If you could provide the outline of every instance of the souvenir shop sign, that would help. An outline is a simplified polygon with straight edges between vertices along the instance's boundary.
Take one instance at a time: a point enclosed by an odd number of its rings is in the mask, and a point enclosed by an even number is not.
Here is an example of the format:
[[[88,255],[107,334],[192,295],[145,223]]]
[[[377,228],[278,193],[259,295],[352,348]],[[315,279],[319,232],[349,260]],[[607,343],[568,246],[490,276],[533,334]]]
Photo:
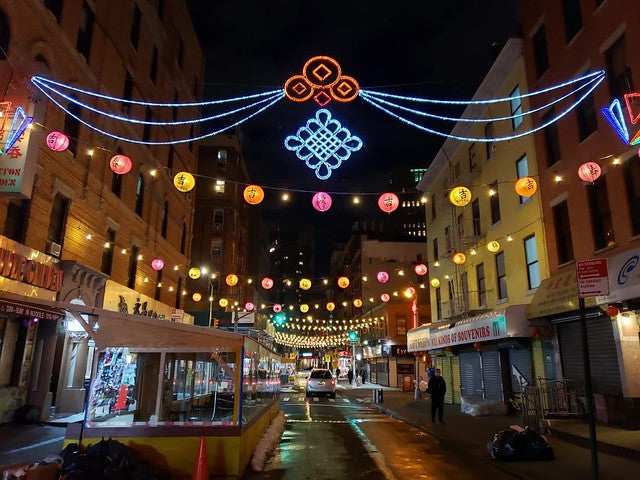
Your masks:
[[[17,281],[57,292],[61,291],[63,279],[63,273],[60,269],[31,260],[22,255],[0,247],[0,276],[12,279]]]
[[[429,339],[430,349],[444,348],[449,346],[494,340],[507,337],[508,335],[505,315],[493,316],[495,317],[482,318],[450,328],[431,330]]]

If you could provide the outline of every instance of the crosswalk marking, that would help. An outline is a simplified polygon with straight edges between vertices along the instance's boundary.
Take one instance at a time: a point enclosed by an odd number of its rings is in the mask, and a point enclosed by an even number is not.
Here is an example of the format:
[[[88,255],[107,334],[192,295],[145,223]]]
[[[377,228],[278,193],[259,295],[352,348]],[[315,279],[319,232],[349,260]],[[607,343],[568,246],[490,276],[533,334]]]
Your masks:
[[[314,397],[314,401],[317,402],[319,402],[319,398],[318,397]]]
[[[335,403],[335,399],[332,398],[330,399],[329,400],[330,403]]]
[[[350,400],[346,398],[343,398],[343,401],[346,403],[350,403]]]
[[[300,402],[304,402],[305,398],[306,397],[299,397],[298,401]]]
[[[290,397],[284,397],[283,400],[285,402],[289,401]]]

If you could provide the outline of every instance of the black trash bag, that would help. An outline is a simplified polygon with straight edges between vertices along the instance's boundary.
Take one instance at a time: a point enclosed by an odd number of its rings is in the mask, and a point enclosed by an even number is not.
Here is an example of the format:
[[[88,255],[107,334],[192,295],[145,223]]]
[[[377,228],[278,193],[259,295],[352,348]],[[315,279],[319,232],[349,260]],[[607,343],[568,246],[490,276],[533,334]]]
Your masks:
[[[522,440],[522,444],[524,449],[523,456],[525,460],[538,461],[555,460],[555,455],[553,450],[548,442],[542,435],[526,426],[526,428],[519,434]]]
[[[104,437],[101,441],[88,447],[87,452],[88,457],[93,461],[100,471],[100,475],[105,478],[117,480],[129,478],[129,474],[133,464],[133,456],[130,448],[118,441],[110,438],[105,441]]]
[[[89,479],[94,480],[99,471],[95,468],[95,464],[89,458],[86,452],[81,449],[77,443],[73,443],[68,445],[59,453],[62,460],[61,473],[69,480],[78,480]]]
[[[514,461],[522,458],[522,452],[521,439],[518,431],[510,428],[511,429],[504,430],[494,435],[493,440],[487,445],[490,455],[495,459],[505,461]]]

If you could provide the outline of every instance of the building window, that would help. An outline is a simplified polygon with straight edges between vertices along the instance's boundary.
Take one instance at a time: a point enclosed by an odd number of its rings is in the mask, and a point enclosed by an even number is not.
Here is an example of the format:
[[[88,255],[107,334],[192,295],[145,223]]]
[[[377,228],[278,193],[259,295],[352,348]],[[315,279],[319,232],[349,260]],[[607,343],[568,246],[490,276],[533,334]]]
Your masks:
[[[486,281],[485,276],[484,265],[485,264],[481,263],[476,266],[477,287],[478,293],[478,307],[483,307],[487,305],[486,298]]]
[[[87,63],[89,63],[89,59],[92,41],[92,32],[95,21],[95,17],[94,13],[89,6],[86,1],[83,1],[82,7],[80,15],[79,28],[77,39],[76,48],[79,53],[84,56]]]
[[[0,60],[4,60],[8,58],[9,47],[11,34],[10,33],[10,26],[8,20],[6,16],[2,10],[0,10]]]
[[[178,108],[177,104],[179,101],[179,94],[177,90],[175,90],[174,93],[172,112],[172,120],[175,122],[177,120],[178,114]]]
[[[116,196],[120,197],[121,193],[122,181],[122,175],[116,174],[118,173],[113,172],[112,175],[111,190]]]
[[[630,93],[634,90],[631,70],[627,64],[625,36],[623,34],[605,53],[605,57],[607,69],[607,76],[609,83],[611,98],[622,98],[625,93]]]
[[[570,261],[574,260],[574,256],[572,244],[572,239],[569,213],[567,201],[564,201],[552,207],[553,220],[554,224],[556,245],[558,260],[558,264],[561,265]]]
[[[512,118],[512,129],[516,130],[523,121],[522,110],[522,102],[520,90],[519,86],[516,86],[510,95],[510,110]]]
[[[516,161],[516,170],[518,179],[529,176],[528,167],[528,163],[527,156],[524,154],[521,158]],[[529,200],[532,197],[526,197],[520,196],[519,199],[520,204],[522,204]]]
[[[63,196],[59,193],[57,193],[53,201],[48,232],[47,240],[61,245],[63,244],[64,235],[65,231],[67,218],[69,210],[70,203],[69,199]]]
[[[143,127],[143,141],[148,142],[150,138],[151,130],[151,125],[148,123],[145,123]],[[145,112],[145,120],[146,122],[150,122],[152,119],[152,112],[151,108],[147,106]]]
[[[578,124],[579,138],[580,142],[584,140],[597,130],[597,117],[593,94],[589,93],[576,107],[576,112]],[[580,92],[576,93],[576,95],[579,99]]]
[[[150,78],[151,80],[155,85],[157,77],[158,57],[158,50],[156,46],[153,47],[150,69]]]
[[[68,150],[75,156],[77,153],[80,125],[81,112],[81,108],[78,104],[71,102],[68,106],[64,124],[64,131],[69,140]]]
[[[632,235],[640,235],[640,164],[634,157],[626,162],[624,166],[626,187],[627,193],[627,198],[629,206],[631,219]]]
[[[222,244],[220,239],[215,239],[217,240],[212,240],[211,245],[211,247],[210,256],[213,261],[220,261],[222,258]]]
[[[475,237],[481,235],[481,221],[480,212],[479,199],[475,199],[472,203],[472,211],[473,233]]]
[[[534,54],[536,74],[538,79],[546,72],[549,67],[549,62],[545,28],[544,24],[539,27],[532,39]]]
[[[143,211],[144,195],[145,183],[143,175],[139,174],[136,185],[136,190],[135,213],[141,217]]]
[[[53,14],[56,19],[57,23],[60,23],[61,17],[63,0],[44,0],[44,4],[47,9]]]
[[[548,169],[550,167],[560,160],[561,156],[560,149],[560,145],[557,124],[553,119],[555,118],[555,109],[551,108],[542,118],[543,125],[549,123],[544,129],[545,149],[547,158],[546,159],[546,165]]]
[[[498,185],[497,181],[490,185],[490,205],[491,217],[492,225],[496,224],[501,218]]]
[[[181,276],[179,279],[178,277],[178,282],[176,291],[175,304],[175,308],[179,309],[181,305],[182,290],[183,280]]]
[[[169,214],[169,205],[167,201],[165,201],[163,205],[162,212],[161,234],[162,237],[166,239],[167,237],[168,220]]]
[[[141,17],[141,12],[137,4],[134,4],[134,8],[132,21],[132,25],[130,35],[130,41],[136,51],[138,49],[139,37],[140,37]]]
[[[101,272],[107,275],[111,275],[112,271],[113,259],[113,253],[116,246],[115,242],[116,236],[116,231],[108,227],[106,235],[107,242],[105,244],[102,256],[101,268]]]
[[[507,299],[507,289],[506,270],[505,265],[504,252],[500,252],[495,255],[496,270],[498,291],[498,300]]]
[[[459,178],[461,173],[460,162],[458,162],[454,165],[453,170],[453,179],[456,180]]]
[[[23,243],[27,227],[29,216],[29,200],[11,199],[7,205],[7,209],[3,232],[3,235],[19,243]]]
[[[131,289],[135,289],[135,285],[137,269],[138,260],[139,252],[139,247],[134,245],[131,249],[128,270],[128,277],[127,286]]]
[[[157,6],[158,17],[162,19],[164,17],[164,13],[165,1],[163,0],[158,0],[158,8]]]
[[[606,179],[605,175],[601,177],[587,187],[590,211],[591,213],[592,229],[595,251],[614,244],[615,242],[610,206],[609,207]]]
[[[214,230],[222,230],[224,222],[224,210],[220,209],[215,209],[217,210],[214,210],[213,220],[213,224]]]
[[[221,195],[225,193],[225,181],[223,180],[216,180],[214,188],[215,193]]]
[[[160,301],[161,299],[162,284],[163,274],[163,270],[158,270],[156,276],[156,285],[154,295],[154,299]]]
[[[180,247],[180,252],[185,255],[186,248],[187,228],[186,223],[183,222],[182,229]]]
[[[468,152],[469,170],[470,172],[474,172],[477,167],[476,148],[476,143],[472,143],[469,147]]]
[[[167,171],[170,177],[174,176],[173,175],[172,168],[173,170],[173,165],[175,150],[173,145],[172,144],[169,148],[168,152],[167,165]]]
[[[396,315],[396,335],[398,336],[402,335],[406,335],[406,316],[402,316],[398,315],[397,317]]]
[[[126,71],[123,89],[123,98],[130,100],[132,99],[133,87],[134,84],[133,79],[129,71]],[[123,105],[123,111],[129,115],[131,108],[131,103],[124,102]]]
[[[444,230],[445,236],[445,243],[447,252],[451,250],[453,247],[453,239],[451,231],[451,226],[447,225]]]
[[[484,128],[485,138],[490,141],[486,141],[486,148],[487,160],[491,159],[496,149],[496,143],[492,140],[495,136],[493,124],[492,122],[488,122]]]
[[[181,38],[179,41],[177,56],[177,61],[180,68],[184,67],[183,66],[184,54],[184,46],[183,41]]]
[[[217,162],[219,167],[223,167],[227,165],[227,158],[228,154],[226,150],[222,149],[221,149],[217,151]]]
[[[463,213],[462,213],[458,215],[457,219],[457,223],[458,237],[460,238],[464,238],[465,234],[464,229],[464,217]]]
[[[436,320],[441,320],[442,318],[442,308],[441,289],[436,287],[435,291],[436,303]]]
[[[582,23],[580,1],[582,0],[563,0],[564,23],[565,29],[566,42],[569,43],[582,28]]]
[[[431,212],[431,219],[433,222],[436,218],[437,217],[436,212],[436,196],[437,195],[433,194],[430,196]]]
[[[540,280],[539,265],[538,261],[536,239],[534,234],[524,239],[525,258],[527,266],[528,282],[528,288],[531,289],[537,288],[540,284]]]
[[[437,261],[439,257],[439,253],[438,240],[436,236],[433,240],[433,257],[434,261]]]

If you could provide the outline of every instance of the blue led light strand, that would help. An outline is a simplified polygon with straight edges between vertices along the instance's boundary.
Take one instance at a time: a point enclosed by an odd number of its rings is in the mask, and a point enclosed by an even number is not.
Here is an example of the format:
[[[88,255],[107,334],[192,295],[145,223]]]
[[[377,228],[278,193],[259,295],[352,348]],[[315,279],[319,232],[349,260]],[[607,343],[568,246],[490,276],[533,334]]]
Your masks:
[[[246,121],[267,109],[279,101],[285,98],[284,91],[274,95],[272,101],[255,112],[229,125],[219,129],[202,135],[180,139],[174,139],[166,141],[145,141],[113,134],[97,127],[88,122],[71,112],[57,100],[50,95],[47,91],[41,90],[44,95],[48,97],[51,101],[73,118],[93,130],[115,139],[135,144],[150,145],[170,145],[190,142],[208,138],[238,125]]]
[[[516,99],[526,98],[549,92],[593,77],[602,77],[601,82],[605,74],[604,70],[598,70],[567,81],[562,83],[539,90],[519,95],[494,99],[476,100],[449,100],[415,97],[411,97],[392,94],[371,90],[362,89],[359,91],[372,96],[390,98],[401,100],[412,101],[422,103],[447,104],[450,105],[467,105],[490,104],[504,102]]]
[[[594,78],[583,85],[556,99],[548,103],[537,108],[508,116],[498,117],[476,118],[454,117],[449,117],[430,113],[419,110],[412,109],[380,98],[370,96],[365,92],[360,92],[361,96],[370,98],[372,100],[381,104],[421,116],[445,121],[475,123],[482,123],[498,121],[504,121],[526,116],[544,110],[553,105],[562,101],[583,89],[588,87],[592,83],[598,80]]]
[[[34,82],[34,83],[41,91],[45,88],[55,93],[66,100],[79,106],[103,116],[125,122],[137,124],[161,126],[174,126],[201,123],[207,121],[213,120],[227,116],[252,108],[269,101],[277,96],[277,93],[271,96],[257,101],[251,104],[229,111],[205,117],[187,120],[175,121],[163,121],[143,120],[125,117],[120,115],[113,114],[93,107],[82,102],[75,98],[65,94],[52,87]]]
[[[443,137],[464,141],[486,143],[500,141],[506,141],[519,138],[541,130],[551,124],[568,114],[572,110],[582,101],[605,79],[602,75],[580,98],[566,109],[551,119],[535,128],[512,135],[497,137],[468,137],[450,134],[429,128],[418,124],[389,110],[380,104],[375,100],[369,96],[363,95],[361,98],[375,107],[381,110],[395,118],[405,123],[428,133],[434,134]]]
[[[281,92],[284,96],[284,90],[282,88],[260,93],[226,99],[206,101],[196,102],[176,103],[146,102],[114,97],[78,88],[40,76],[33,76],[31,80],[35,85],[38,82],[45,84],[53,84],[79,93],[107,100],[131,104],[154,107],[186,107],[203,106],[240,101],[256,98],[274,95]]]

